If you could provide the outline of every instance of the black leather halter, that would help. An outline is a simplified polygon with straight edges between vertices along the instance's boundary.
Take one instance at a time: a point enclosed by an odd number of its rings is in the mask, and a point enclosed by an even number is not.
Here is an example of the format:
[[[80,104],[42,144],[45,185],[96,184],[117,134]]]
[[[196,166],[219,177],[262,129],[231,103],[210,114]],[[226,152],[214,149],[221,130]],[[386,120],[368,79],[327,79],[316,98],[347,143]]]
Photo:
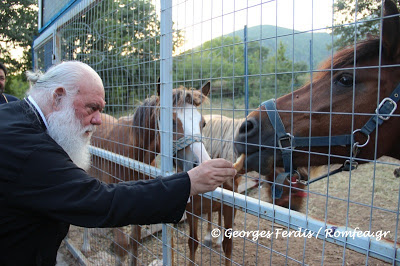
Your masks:
[[[352,134],[332,136],[302,137],[298,137],[287,133],[277,110],[274,98],[264,102],[259,106],[264,106],[267,112],[270,121],[274,129],[278,144],[281,153],[285,172],[278,175],[272,187],[272,195],[277,199],[281,198],[283,191],[282,185],[286,179],[290,183],[300,183],[307,185],[333,174],[346,170],[354,169],[357,163],[352,160],[347,160],[340,168],[320,177],[309,181],[301,180],[300,175],[295,169],[292,163],[292,153],[294,148],[299,147],[307,147],[344,146],[349,146],[353,147],[353,158],[357,155],[359,149],[367,145],[370,139],[370,135],[377,127],[390,118],[397,108],[397,103],[400,98],[400,82],[390,96],[382,100],[379,105],[374,114],[362,128],[354,130]],[[362,145],[354,140],[354,135],[359,132],[366,136],[367,140]],[[297,174],[298,178],[292,179]]]

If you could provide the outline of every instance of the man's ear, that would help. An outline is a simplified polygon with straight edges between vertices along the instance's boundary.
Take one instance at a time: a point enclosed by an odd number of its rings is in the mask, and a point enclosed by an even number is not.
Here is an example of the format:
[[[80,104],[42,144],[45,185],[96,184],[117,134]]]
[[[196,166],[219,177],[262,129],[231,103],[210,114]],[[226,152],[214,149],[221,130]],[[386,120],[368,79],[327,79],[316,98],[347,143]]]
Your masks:
[[[53,106],[53,111],[58,111],[60,108],[63,97],[66,96],[66,92],[64,88],[62,87],[58,87],[53,93],[53,101],[52,108]]]

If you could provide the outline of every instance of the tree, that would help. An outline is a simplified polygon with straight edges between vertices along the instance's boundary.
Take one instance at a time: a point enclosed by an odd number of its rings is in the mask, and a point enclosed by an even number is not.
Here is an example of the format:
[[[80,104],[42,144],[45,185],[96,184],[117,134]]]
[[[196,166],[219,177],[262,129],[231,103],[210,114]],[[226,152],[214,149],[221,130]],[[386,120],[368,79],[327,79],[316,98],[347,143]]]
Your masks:
[[[237,36],[223,36],[204,43],[199,47],[189,50],[182,54],[174,58],[174,80],[181,81],[185,81],[190,86],[198,88],[205,80],[212,79],[212,86],[215,90],[211,97],[221,98],[235,96],[235,101],[240,102],[244,102],[243,97],[245,93],[244,72],[244,45],[242,40]],[[250,42],[248,45],[248,83],[249,87],[250,103],[257,106],[260,102],[260,98],[265,99],[271,98],[285,94],[291,91],[292,87],[304,82],[300,79],[304,76],[304,71],[308,68],[307,64],[303,62],[294,63],[286,54],[287,47],[283,42],[279,42],[278,48],[276,53],[270,54],[270,50],[259,42]]]
[[[128,0],[106,0],[93,3],[87,12],[79,15],[69,24],[63,26],[59,33],[61,44],[61,53],[64,59],[77,60],[84,62],[92,66],[100,75],[105,86],[108,106],[127,106],[138,99],[144,98],[138,94],[145,93],[141,86],[155,83],[160,75],[159,70],[160,46],[160,22],[157,17],[155,6],[151,1],[139,0],[134,1]],[[174,36],[174,49],[182,43],[181,33],[177,31]],[[149,94],[153,94],[155,86],[147,88]]]
[[[225,36],[221,36],[213,39],[204,43],[199,47],[189,50],[178,56],[174,57],[174,80],[192,83],[187,85],[199,88],[205,80],[213,79],[213,86],[221,88],[220,93],[232,95],[232,94],[236,89],[243,88],[244,62],[244,58],[243,53],[244,45],[242,41],[239,37]]]
[[[37,33],[37,7],[36,0],[2,0],[0,3],[0,28],[2,29],[0,33],[0,61],[3,61],[7,65],[10,75],[19,75],[28,69],[30,69],[32,64],[31,51],[31,47],[34,37]],[[22,58],[17,58],[13,53],[15,49],[22,49],[23,53]]]
[[[335,49],[344,47],[348,45],[351,45],[365,38],[368,33],[375,35],[379,35],[379,29],[381,13],[381,0],[336,0],[334,6],[335,22],[334,20],[335,27],[331,34],[333,34],[336,39],[334,42],[334,47]],[[399,3],[397,3],[398,7]]]

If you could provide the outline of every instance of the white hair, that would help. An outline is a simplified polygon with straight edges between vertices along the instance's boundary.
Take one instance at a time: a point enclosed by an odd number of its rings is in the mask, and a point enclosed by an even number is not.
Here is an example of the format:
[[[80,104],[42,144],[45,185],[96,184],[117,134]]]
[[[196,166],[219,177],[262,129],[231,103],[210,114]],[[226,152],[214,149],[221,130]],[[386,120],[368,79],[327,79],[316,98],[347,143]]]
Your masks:
[[[31,96],[36,101],[39,106],[45,106],[50,103],[54,92],[57,88],[61,87],[65,89],[67,97],[70,99],[76,95],[79,89],[79,82],[89,73],[98,74],[88,65],[78,61],[67,61],[51,67],[44,73],[27,71],[26,75],[31,85],[30,89],[27,94]]]
[[[97,129],[94,125],[90,125],[83,127],[78,118],[76,118],[72,102],[68,102],[61,110],[52,112],[47,118],[48,126],[48,133],[64,150],[69,156],[72,161],[79,167],[87,171],[90,167],[90,160],[91,158],[89,150],[89,145],[92,132],[88,136],[84,133],[88,131],[93,132]]]

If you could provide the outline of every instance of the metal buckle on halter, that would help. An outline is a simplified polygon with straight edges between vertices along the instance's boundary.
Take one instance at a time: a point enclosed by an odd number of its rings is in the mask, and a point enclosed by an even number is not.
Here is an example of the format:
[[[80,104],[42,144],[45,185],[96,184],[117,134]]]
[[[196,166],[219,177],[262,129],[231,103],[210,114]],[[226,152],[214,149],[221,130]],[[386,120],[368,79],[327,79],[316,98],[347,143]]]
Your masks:
[[[354,170],[358,168],[358,162],[356,162],[352,160],[346,160],[343,165],[343,170],[346,171]]]
[[[381,102],[378,107],[375,111],[379,118],[383,120],[388,120],[395,111],[397,108],[397,104],[393,99],[389,98],[384,98]],[[387,101],[391,103],[393,106],[393,108],[389,114],[384,115],[380,115],[379,112],[380,109]]]
[[[288,174],[286,177],[286,181],[290,184],[294,185],[300,183],[301,183],[301,177],[300,173],[296,170],[293,170],[292,174]],[[293,179],[297,174],[298,178]]]
[[[357,130],[354,130],[352,134],[353,136],[357,133],[359,132],[363,134],[363,135],[367,137],[367,139],[364,144],[359,144],[359,142],[355,142],[353,148],[354,149],[356,146],[356,148],[360,148],[364,147],[369,143],[370,137],[370,136],[366,134],[360,129],[355,129]],[[355,150],[353,150],[354,154],[358,154],[357,153]]]
[[[286,133],[287,136],[285,137],[281,137],[283,138],[278,139],[278,142],[279,148],[286,148],[290,147],[295,148],[292,145],[293,136],[289,133]],[[286,141],[290,144],[287,146],[283,146],[282,143],[283,141]]]

